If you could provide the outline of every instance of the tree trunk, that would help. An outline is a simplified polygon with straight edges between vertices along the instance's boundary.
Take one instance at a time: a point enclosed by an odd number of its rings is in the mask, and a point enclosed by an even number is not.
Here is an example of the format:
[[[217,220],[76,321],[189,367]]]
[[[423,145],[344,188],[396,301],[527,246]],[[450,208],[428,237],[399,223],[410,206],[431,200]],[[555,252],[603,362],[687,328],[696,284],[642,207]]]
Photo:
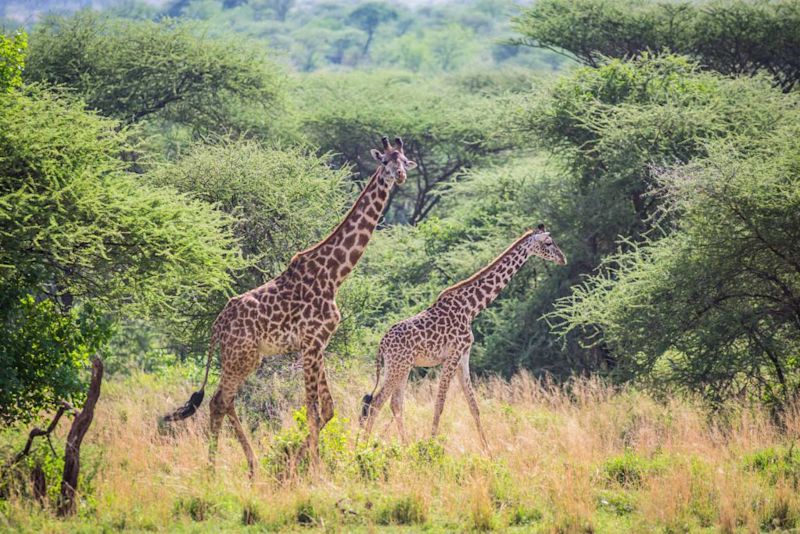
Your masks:
[[[74,515],[76,508],[75,498],[80,468],[80,447],[83,439],[93,419],[95,406],[99,397],[103,371],[103,363],[96,355],[92,360],[92,377],[86,401],[82,410],[74,419],[69,432],[66,445],[64,461],[65,462],[61,486],[61,493],[58,508],[58,516]]]

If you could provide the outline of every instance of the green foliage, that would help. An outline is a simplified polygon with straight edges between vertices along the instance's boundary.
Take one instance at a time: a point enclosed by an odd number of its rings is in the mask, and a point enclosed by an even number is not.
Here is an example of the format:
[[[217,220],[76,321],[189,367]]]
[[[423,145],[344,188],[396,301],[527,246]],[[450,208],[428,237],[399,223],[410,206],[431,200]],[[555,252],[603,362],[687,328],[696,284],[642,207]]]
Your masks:
[[[245,140],[238,141],[226,140],[214,145],[196,145],[176,162],[161,166],[148,175],[153,184],[172,188],[217,207],[231,216],[234,221],[233,231],[248,267],[246,275],[238,277],[237,290],[244,291],[261,284],[282,272],[294,254],[326,235],[339,222],[344,206],[343,183],[346,171],[334,171],[324,165],[324,160],[297,148],[280,149]]]
[[[781,480],[790,482],[795,489],[800,485],[800,449],[797,449],[793,444],[789,446],[773,447],[759,450],[744,457],[743,462],[745,468],[751,470],[761,473],[773,484]]]
[[[625,491],[616,491],[606,490],[599,493],[596,499],[598,509],[606,511],[619,516],[624,516],[633,513],[636,509],[636,504],[634,499],[631,494]]]
[[[169,317],[171,328],[207,309],[209,299],[222,298],[229,287],[229,269],[234,272],[243,264],[234,247],[228,219],[208,205],[166,189],[147,185],[140,177],[126,172],[120,154],[128,148],[125,132],[118,129],[118,123],[84,111],[82,104],[61,94],[36,87],[29,87],[0,96],[0,217],[0,298],[3,302],[2,338],[10,342],[3,347],[3,419],[30,418],[59,398],[77,398],[82,387],[79,370],[89,355],[104,348],[109,339],[109,323],[123,312],[154,319]]]
[[[629,451],[620,456],[610,458],[605,461],[601,469],[602,476],[611,484],[620,486],[624,488],[637,488],[641,487],[647,477],[657,474],[665,470],[667,463],[667,459],[659,456],[652,458],[646,458]]]
[[[281,75],[262,50],[239,39],[210,38],[197,26],[166,19],[159,22],[114,20],[84,10],[71,18],[48,17],[33,31],[26,75],[28,80],[68,86],[76,91],[89,107],[125,123],[132,123],[145,120],[186,125],[194,134],[251,132],[265,135],[282,105],[283,83]]]
[[[427,82],[416,76],[398,73],[351,73],[346,76],[329,74],[310,76],[295,97],[301,101],[319,103],[300,116],[301,131],[321,150],[338,154],[334,161],[338,166],[354,162],[359,180],[364,181],[375,171],[376,163],[367,155],[383,135],[404,137],[406,156],[420,165],[393,196],[387,214],[387,221],[416,224],[428,216],[440,201],[443,185],[452,182],[467,168],[487,160],[503,147],[494,136],[502,120],[498,114],[497,101],[487,96],[470,96],[447,84]]]
[[[541,521],[543,517],[542,513],[539,509],[530,507],[519,503],[513,510],[510,517],[509,522],[511,526],[529,526]]]
[[[300,454],[309,432],[306,411],[304,407],[292,413],[295,425],[276,434],[271,441],[269,451],[265,457],[263,463],[268,473],[278,480],[286,480],[308,471],[308,458],[306,454]],[[321,459],[330,469],[334,469],[345,460],[349,439],[346,426],[347,420],[334,416],[321,431],[319,446]]]
[[[27,34],[23,31],[17,31],[11,38],[0,33],[0,93],[5,92],[9,92],[21,86],[22,82],[22,75],[25,65],[25,56],[27,48]]]
[[[112,332],[107,321],[90,308],[73,309],[63,313],[52,300],[37,301],[23,289],[2,285],[0,289],[0,322],[4,341],[0,347],[0,421],[7,424],[17,421],[28,422],[45,409],[53,409],[58,401],[64,399],[78,406],[86,393],[82,373],[91,355],[104,348]]]
[[[362,55],[366,56],[375,33],[379,25],[383,23],[397,18],[397,14],[396,10],[386,3],[378,2],[367,2],[361,4],[352,11],[348,17],[348,22],[358,27],[367,34],[367,39],[362,50]]]
[[[88,298],[99,311],[126,309],[144,314],[195,313],[202,301],[229,288],[228,269],[235,272],[241,265],[229,232],[230,219],[205,204],[169,189],[148,186],[141,178],[125,172],[119,154],[127,147],[124,135],[116,129],[118,123],[84,112],[80,104],[55,93],[32,89],[23,94],[4,97],[0,101],[0,144],[5,152],[0,164],[0,276],[4,280],[20,279],[25,287],[40,286],[42,292],[57,297],[65,304]]]
[[[780,121],[760,139],[749,137],[736,143],[724,140],[710,145],[708,156],[660,175],[665,214],[678,220],[675,230],[662,239],[652,239],[607,259],[603,271],[575,290],[574,297],[561,301],[558,314],[570,328],[579,328],[609,344],[621,358],[619,373],[659,384],[668,383],[698,391],[717,402],[736,392],[756,393],[762,400],[779,404],[793,397],[799,386],[797,359],[800,309],[792,296],[799,291],[800,223],[800,153],[796,114],[786,113],[784,126]]]
[[[382,2],[355,3],[340,1],[297,3],[293,0],[228,0],[221,2],[210,0],[182,0],[151,15],[154,21],[163,16],[202,19],[217,33],[233,31],[238,34],[268,42],[269,46],[285,57],[300,71],[306,72],[333,67],[384,67],[438,73],[443,69],[478,68],[493,70],[500,66],[516,65],[550,70],[558,68],[565,61],[559,55],[546,51],[513,47],[503,42],[511,33],[510,17],[519,12],[519,7],[511,0],[473,0],[420,5],[401,5]],[[134,9],[127,15],[118,8],[115,13],[140,19],[141,14]]]
[[[537,2],[515,20],[515,29],[525,37],[515,42],[524,45],[564,51],[587,65],[598,68],[603,62],[603,58],[632,58],[649,51],[668,51],[693,57],[705,67],[726,74],[752,75],[765,70],[774,77],[776,83],[788,93],[798,81],[800,35],[797,30],[800,23],[800,4],[797,0],[753,1],[748,0],[688,2],[683,1],[655,2],[647,0],[545,0]]]

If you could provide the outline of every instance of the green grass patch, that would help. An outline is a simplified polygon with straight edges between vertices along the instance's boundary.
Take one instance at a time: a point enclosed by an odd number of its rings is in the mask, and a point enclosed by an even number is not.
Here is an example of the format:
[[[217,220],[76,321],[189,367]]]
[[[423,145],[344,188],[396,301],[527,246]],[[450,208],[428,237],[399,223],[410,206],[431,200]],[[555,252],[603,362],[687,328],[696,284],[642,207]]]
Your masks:
[[[668,465],[668,459],[660,455],[653,458],[647,458],[627,450],[624,454],[610,458],[603,463],[600,470],[603,477],[609,485],[632,489],[640,488],[646,478],[665,472]]]

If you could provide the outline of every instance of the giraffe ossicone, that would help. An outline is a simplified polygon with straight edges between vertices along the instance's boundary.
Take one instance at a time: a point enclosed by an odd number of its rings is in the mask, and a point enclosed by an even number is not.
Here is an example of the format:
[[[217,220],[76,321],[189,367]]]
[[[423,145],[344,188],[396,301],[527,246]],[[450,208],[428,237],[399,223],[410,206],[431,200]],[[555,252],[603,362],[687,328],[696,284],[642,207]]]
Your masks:
[[[402,439],[406,441],[403,423],[403,411],[405,387],[412,367],[427,367],[442,366],[432,426],[432,435],[436,435],[447,392],[452,378],[457,376],[475,422],[484,450],[489,448],[481,425],[478,405],[469,370],[469,355],[474,339],[470,325],[475,317],[495,299],[511,278],[531,256],[537,256],[560,265],[566,265],[566,258],[542,224],[537,229],[526,232],[488,265],[468,278],[444,290],[431,306],[419,313],[392,326],[381,340],[377,356],[375,389],[362,399],[360,422],[369,437],[377,414],[385,402],[391,398],[391,408]],[[383,385],[376,395],[381,377],[381,367],[383,367]]]
[[[251,478],[255,473],[255,454],[234,408],[234,400],[239,388],[265,357],[292,352],[298,352],[302,360],[309,434],[306,445],[313,462],[318,463],[318,437],[320,429],[333,417],[334,409],[325,371],[323,353],[342,318],[335,301],[337,290],[361,257],[382,214],[394,185],[405,182],[407,171],[416,167],[416,163],[407,159],[404,153],[402,139],[396,138],[393,147],[385,136],[382,140],[383,151],[372,149],[372,156],[379,162],[379,166],[339,225],[322,241],[294,256],[283,273],[263,285],[230,299],[214,322],[207,357],[205,376],[201,387],[185,405],[163,418],[166,422],[184,419],[194,414],[202,402],[215,347],[220,349],[221,375],[219,385],[210,402],[210,454],[212,462],[220,429],[226,415],[229,419],[246,455]]]

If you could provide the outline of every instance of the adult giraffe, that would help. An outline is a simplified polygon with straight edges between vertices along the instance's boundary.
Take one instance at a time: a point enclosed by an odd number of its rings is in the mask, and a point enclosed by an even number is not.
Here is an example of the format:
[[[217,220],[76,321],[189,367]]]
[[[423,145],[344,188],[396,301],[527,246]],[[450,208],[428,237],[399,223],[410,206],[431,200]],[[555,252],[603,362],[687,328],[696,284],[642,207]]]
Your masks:
[[[411,367],[425,367],[442,366],[431,434],[436,435],[450,381],[456,372],[477,428],[484,449],[489,448],[480,423],[479,410],[471,382],[469,367],[469,354],[474,339],[470,324],[480,312],[489,305],[530,257],[534,255],[561,265],[566,265],[566,258],[545,229],[544,225],[539,225],[537,229],[526,232],[488,265],[468,278],[444,290],[432,305],[418,314],[393,325],[381,340],[377,358],[376,383],[372,393],[364,396],[360,421],[362,427],[366,422],[366,432],[369,437],[376,416],[383,404],[391,397],[391,408],[403,441],[405,437],[402,419],[404,392]],[[379,383],[382,360],[384,368],[384,385],[373,399]]]
[[[382,140],[384,151],[371,150],[371,154],[379,163],[378,168],[341,223],[321,242],[295,255],[285,271],[266,284],[230,299],[213,324],[204,380],[201,387],[183,407],[164,417],[165,422],[184,419],[195,413],[202,401],[215,345],[219,345],[222,371],[219,386],[210,403],[210,455],[212,463],[222,421],[227,414],[245,453],[251,478],[255,473],[255,454],[234,409],[234,401],[237,391],[245,380],[258,366],[263,357],[292,352],[300,352],[303,368],[307,414],[310,433],[306,443],[313,463],[318,463],[318,436],[321,429],[333,416],[334,410],[324,368],[323,353],[341,318],[335,299],[337,290],[359,260],[377,224],[394,184],[402,184],[406,179],[406,173],[417,165],[404,156],[402,139],[396,138],[393,148],[385,136]]]

